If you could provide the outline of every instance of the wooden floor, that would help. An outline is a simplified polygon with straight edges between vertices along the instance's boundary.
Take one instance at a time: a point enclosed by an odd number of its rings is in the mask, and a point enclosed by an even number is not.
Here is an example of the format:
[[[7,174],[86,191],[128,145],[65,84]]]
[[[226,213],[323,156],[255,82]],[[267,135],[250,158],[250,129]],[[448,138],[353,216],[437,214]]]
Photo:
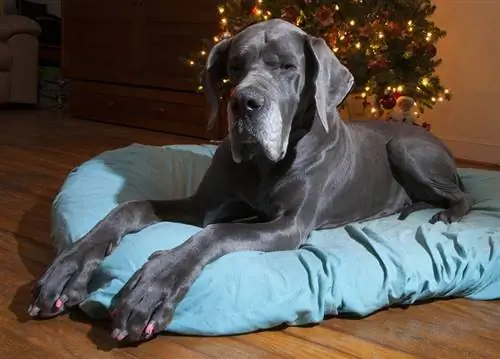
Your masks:
[[[109,338],[109,331],[105,322],[90,321],[79,313],[43,321],[31,321],[26,314],[33,282],[54,257],[50,237],[50,209],[52,200],[69,171],[83,161],[105,150],[127,145],[134,142],[157,145],[194,142],[193,140],[156,133],[70,119],[58,114],[34,111],[4,111],[0,112],[0,359],[72,358],[176,358],[391,358],[500,358],[500,302],[475,302],[463,300],[442,301],[414,306],[406,309],[394,308],[360,320],[330,319],[319,325],[307,328],[289,328],[239,336],[215,338],[190,337],[166,335],[136,347],[117,348]]]

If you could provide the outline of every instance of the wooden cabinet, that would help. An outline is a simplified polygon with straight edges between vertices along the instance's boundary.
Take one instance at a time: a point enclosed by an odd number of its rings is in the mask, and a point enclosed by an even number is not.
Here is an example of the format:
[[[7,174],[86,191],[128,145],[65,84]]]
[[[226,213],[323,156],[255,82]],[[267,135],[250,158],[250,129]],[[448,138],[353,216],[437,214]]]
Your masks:
[[[202,39],[218,32],[217,0],[171,1],[157,0],[63,0],[63,48],[62,63],[64,75],[72,80],[73,87],[71,101],[72,114],[78,117],[205,138],[222,138],[224,126],[219,126],[210,133],[205,132],[207,111],[204,96],[195,92],[196,84],[192,81],[196,75],[182,62],[181,58],[200,48]]]

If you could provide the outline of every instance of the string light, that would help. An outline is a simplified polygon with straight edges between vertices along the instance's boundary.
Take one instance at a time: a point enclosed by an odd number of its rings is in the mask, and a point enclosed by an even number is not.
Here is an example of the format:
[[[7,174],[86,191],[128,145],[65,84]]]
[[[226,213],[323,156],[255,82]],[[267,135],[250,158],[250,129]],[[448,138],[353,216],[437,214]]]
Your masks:
[[[430,100],[434,104],[438,102],[440,103],[450,99],[450,89],[441,89],[441,91],[434,90],[434,82],[430,83],[433,78],[425,77],[419,81],[419,85],[432,87],[424,91],[418,85],[413,90],[418,92],[418,97],[419,101]],[[227,30],[232,30],[230,23],[230,15],[224,5],[220,5],[217,7],[220,18],[221,33],[213,37],[213,41],[216,43],[227,37],[231,37],[231,33]],[[259,16],[259,20],[267,20],[272,17],[271,12],[264,7],[263,0],[255,0],[254,5],[249,15]],[[372,87],[366,85],[360,95],[366,105],[366,98],[373,93],[378,93],[380,87],[375,80]],[[348,38],[350,32],[339,32],[337,39],[342,41],[349,40],[347,46],[353,46],[359,50],[364,45],[360,42],[351,42]],[[380,41],[375,41],[366,44],[370,49],[375,56],[382,47],[387,45]],[[188,59],[187,63],[190,67],[196,65],[198,61],[202,61],[200,55],[206,59],[208,50],[203,48],[195,59]],[[388,86],[386,94],[395,93],[402,93],[406,87],[402,84]],[[389,36],[387,30],[375,32],[374,35],[379,39],[383,39]],[[427,42],[431,42],[435,36],[430,30],[423,33]],[[410,32],[414,31],[415,27],[413,20],[408,20],[406,29]],[[380,111],[378,103],[371,106],[370,113],[375,114]],[[297,16],[296,23],[298,27],[305,16],[301,10],[301,14]],[[356,19],[349,19],[347,24],[352,27],[356,26]],[[332,51],[336,53],[340,51],[339,47],[333,46]],[[201,84],[196,88],[201,92],[205,87]],[[340,11],[339,5],[335,3],[334,7],[335,11]],[[385,25],[388,29],[392,23],[386,21]],[[223,79],[222,83],[227,84],[230,79]],[[415,111],[414,115],[418,117],[419,113]],[[418,104],[415,101],[414,105],[423,105],[423,103]],[[360,4],[363,0],[355,0]],[[356,36],[356,31],[352,35]],[[411,92],[411,89],[407,92]]]

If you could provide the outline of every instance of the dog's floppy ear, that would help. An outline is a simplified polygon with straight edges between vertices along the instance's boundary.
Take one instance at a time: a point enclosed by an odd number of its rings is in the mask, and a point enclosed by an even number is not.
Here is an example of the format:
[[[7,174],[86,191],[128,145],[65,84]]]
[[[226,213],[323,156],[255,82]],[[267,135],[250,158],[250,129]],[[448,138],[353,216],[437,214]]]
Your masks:
[[[206,63],[206,65],[203,77],[204,88],[210,110],[208,122],[208,130],[211,130],[214,126],[219,116],[219,104],[220,98],[223,94],[220,84],[223,79],[227,76],[227,61],[230,44],[230,39],[226,38],[214,45],[209,54]]]
[[[344,99],[350,91],[354,82],[354,77],[350,72],[338,59],[322,38],[307,36],[306,45],[312,54],[314,70],[313,71],[313,76],[315,88],[315,101],[317,114],[327,132],[329,131],[327,115],[331,106],[337,107]]]

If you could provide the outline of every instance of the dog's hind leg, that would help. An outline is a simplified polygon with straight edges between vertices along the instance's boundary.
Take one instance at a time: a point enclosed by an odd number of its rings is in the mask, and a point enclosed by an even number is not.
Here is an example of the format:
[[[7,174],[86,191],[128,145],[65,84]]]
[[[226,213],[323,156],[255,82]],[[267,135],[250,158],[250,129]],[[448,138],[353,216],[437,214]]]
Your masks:
[[[436,139],[427,134],[418,134],[414,135],[404,135],[392,139],[387,145],[388,155],[395,177],[405,189],[413,202],[409,207],[402,210],[400,219],[404,219],[411,213],[418,210],[435,207],[444,209],[430,218],[430,223],[435,223],[439,221],[450,223],[461,220],[471,209],[473,202],[471,196],[466,192],[463,184],[458,174],[454,159],[450,152]]]

